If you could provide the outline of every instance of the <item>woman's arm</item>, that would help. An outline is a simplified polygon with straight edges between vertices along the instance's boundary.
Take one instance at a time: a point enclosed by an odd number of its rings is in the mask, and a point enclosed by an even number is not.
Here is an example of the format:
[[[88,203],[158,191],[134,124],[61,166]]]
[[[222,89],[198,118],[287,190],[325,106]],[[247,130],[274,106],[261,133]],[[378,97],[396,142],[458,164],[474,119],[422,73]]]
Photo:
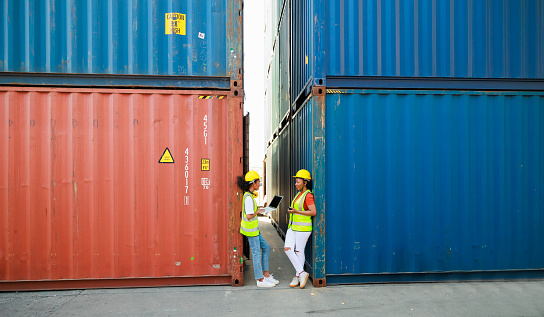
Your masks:
[[[311,216],[315,216],[316,214],[316,209],[315,204],[313,205],[308,206],[309,210],[310,211],[306,211],[307,213],[307,215]]]
[[[258,215],[262,215],[263,211],[264,213],[264,208],[258,208],[256,212],[257,213],[251,214],[247,214],[246,216],[248,220],[253,218]]]
[[[315,216],[316,214],[316,209],[315,205],[311,205],[307,207],[310,209],[308,210],[302,210],[304,211],[296,210],[290,208],[287,210],[291,213],[294,213],[309,216]]]

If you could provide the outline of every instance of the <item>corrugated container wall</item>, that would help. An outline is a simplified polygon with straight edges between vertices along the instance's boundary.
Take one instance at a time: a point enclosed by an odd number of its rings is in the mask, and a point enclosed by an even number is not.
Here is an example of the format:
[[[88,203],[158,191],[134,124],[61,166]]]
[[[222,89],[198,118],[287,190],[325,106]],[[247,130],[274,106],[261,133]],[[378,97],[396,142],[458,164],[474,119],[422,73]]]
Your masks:
[[[280,94],[281,90],[280,81],[280,56],[279,45],[277,50],[275,50],[272,64],[270,74],[270,78],[272,82],[272,90],[270,91],[272,111],[272,122],[273,126],[278,127],[280,120]]]
[[[293,2],[292,21],[293,26],[292,51],[292,99],[293,103],[310,81],[338,76],[364,76],[462,78],[499,78],[544,79],[544,1],[538,0],[519,1],[515,0],[481,1],[464,0],[444,1],[422,0],[394,1],[362,1],[324,0],[325,6],[317,5],[318,0],[303,0]],[[311,65],[321,52],[314,52],[316,32],[320,40],[325,41],[322,65]],[[321,74],[314,74],[317,67],[322,68]]]
[[[304,89],[310,84],[310,81],[313,77],[313,67],[314,63],[313,50],[313,42],[314,30],[312,20],[312,13],[311,9],[313,0],[302,0],[298,1],[292,1],[291,6],[291,15],[290,15],[292,31],[290,40],[291,44],[291,101],[292,103],[302,94]]]
[[[290,29],[289,25],[290,21],[289,8],[287,7],[290,2],[286,1],[286,6],[281,21],[278,37],[279,69],[279,104],[277,105],[279,109],[279,124],[284,120],[290,109],[290,80],[289,76],[290,60],[290,42],[289,44]]]
[[[266,25],[265,46],[271,50],[265,54],[265,62],[267,66],[266,80],[267,84],[265,94],[266,113],[269,115],[266,122],[265,133],[267,140],[271,141],[278,136],[279,130],[283,127],[282,124],[289,112],[290,100],[289,72],[290,64],[290,51],[289,34],[290,28],[289,1],[278,0],[266,2],[266,23],[272,23],[272,25]],[[276,20],[275,14],[279,14]]]
[[[508,276],[508,271],[544,270],[544,255],[538,251],[544,248],[544,103],[543,92],[388,91],[348,90],[326,95],[326,226],[325,245],[327,283],[344,283],[403,280],[397,273],[444,272],[468,272],[484,279],[490,271],[496,277]],[[437,277],[412,275],[404,280],[433,279]]]
[[[271,126],[267,162],[274,162],[275,173],[267,174],[276,194],[293,196],[296,190],[277,171],[289,168],[292,176],[300,168],[308,169],[312,174],[317,212],[306,260],[315,286],[343,283],[456,280],[465,279],[527,278],[544,276],[544,257],[538,252],[543,246],[544,195],[539,194],[544,185],[544,102],[544,0],[508,0],[486,1],[462,0],[441,1],[429,0],[302,0],[289,2],[290,37],[282,37],[282,20],[274,50],[290,41],[289,95],[291,106],[286,120]],[[290,133],[289,163],[285,162],[279,149],[283,133]],[[281,210],[272,217],[283,235],[283,217]],[[269,77],[268,88],[283,91],[271,82]]]
[[[242,120],[241,97],[234,97],[228,92],[213,91],[129,90],[1,87],[0,92],[0,226],[2,232],[0,251],[0,289],[65,288],[202,284],[243,284],[240,259],[241,247],[239,224],[240,199],[236,198],[235,175],[242,174]],[[159,163],[167,149],[173,164]]]
[[[313,100],[309,99],[295,115],[292,120],[291,129],[292,133],[291,156],[291,172],[294,176],[298,170],[305,169],[309,171],[311,175],[315,175],[316,168],[313,163],[314,150],[313,115]],[[312,273],[312,276],[315,276],[312,260],[314,257],[314,247],[313,249],[314,238],[310,237],[306,245],[305,253],[307,261],[307,271]],[[283,192],[283,194],[290,194],[291,201],[298,193],[294,184],[294,180],[292,177],[289,181],[290,186],[288,190]],[[316,193],[314,188],[313,194]]]
[[[272,218],[277,226],[280,234],[284,236],[287,231],[288,219],[288,214],[287,209],[290,203],[290,198],[286,195],[290,190],[294,183],[290,173],[289,163],[290,165],[290,131],[288,127],[282,131],[279,136],[268,149],[268,155],[274,159],[271,162],[267,161],[267,196],[269,200],[276,195],[284,196],[284,198],[280,204],[279,208],[271,213]]]
[[[327,36],[327,76],[385,76],[483,78],[544,78],[544,2],[540,0],[524,0],[475,1],[469,0],[437,1],[427,0],[392,1],[357,1],[327,0],[326,24]]]
[[[166,0],[116,1],[108,0],[92,1],[81,0],[75,1],[61,0],[29,1],[1,0],[3,10],[0,14],[0,34],[5,34],[0,43],[0,72],[13,72],[84,74],[165,75],[219,77],[237,78],[241,64],[241,38],[235,22],[241,11],[241,1],[222,0],[216,1],[178,1]]]
[[[236,196],[235,176],[242,174],[243,138],[242,1],[104,0],[0,0],[0,91],[0,227],[3,231],[0,248],[0,290],[11,290],[211,284],[243,285],[242,241],[239,231],[240,197]]]
[[[265,65],[267,66],[270,64],[271,54],[278,40],[277,36],[278,36],[279,25],[282,18],[283,11],[285,3],[288,3],[288,0],[264,0],[265,28]]]
[[[273,58],[270,65],[270,70],[268,74],[267,83],[267,89],[265,92],[265,103],[267,107],[267,112],[269,116],[267,120],[269,127],[267,130],[267,136],[269,140],[271,139],[273,134],[278,132],[276,130],[278,126],[280,121],[279,116],[280,109],[279,105],[280,83],[279,60],[280,56],[279,52],[274,52]]]
[[[272,0],[264,0],[264,10],[265,32],[264,37],[265,35],[264,44],[264,65],[263,65],[265,73],[265,79],[268,74],[268,70],[270,65],[270,61],[273,51],[274,40],[274,36],[272,24],[272,16],[270,11],[270,7],[272,3]]]

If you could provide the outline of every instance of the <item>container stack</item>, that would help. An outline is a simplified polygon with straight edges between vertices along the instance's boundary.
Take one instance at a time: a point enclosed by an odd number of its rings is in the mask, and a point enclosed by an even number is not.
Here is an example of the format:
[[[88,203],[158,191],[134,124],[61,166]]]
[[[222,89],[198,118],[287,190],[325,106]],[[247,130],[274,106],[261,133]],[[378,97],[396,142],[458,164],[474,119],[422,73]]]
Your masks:
[[[351,283],[519,278],[544,277],[544,256],[539,250],[543,248],[544,212],[544,89],[544,1],[538,1],[380,1],[303,0],[286,2],[282,17],[289,16],[290,38],[276,41],[276,47],[290,43],[289,110],[287,122],[271,122],[277,129],[270,129],[267,156],[267,198],[277,194],[294,196],[291,176],[300,168],[308,169],[313,175],[317,215],[314,219],[313,241],[307,256],[307,264],[316,286]],[[282,209],[273,216],[280,232],[285,232],[287,212]],[[273,86],[269,72],[267,94],[274,95]],[[268,103],[269,108],[282,108],[278,104]]]
[[[7,0],[0,15],[0,120],[0,226],[2,233],[0,248],[0,290],[56,289],[217,284],[243,286],[242,241],[239,232],[241,197],[236,196],[235,177],[242,174],[243,141],[242,0],[198,1],[67,1],[25,1]]]
[[[291,149],[290,127],[291,117],[290,107],[291,103],[290,86],[290,38],[291,34],[290,27],[290,1],[278,0],[267,0],[265,4],[266,15],[265,28],[265,60],[267,79],[266,83],[265,96],[266,111],[265,134],[268,140],[267,156],[265,169],[266,197],[270,199],[276,194],[284,196],[289,193],[291,185],[290,178],[289,158]],[[289,207],[289,199],[283,199],[278,209],[272,212],[272,217],[279,228],[279,233],[283,235],[287,229],[287,222],[284,211]]]

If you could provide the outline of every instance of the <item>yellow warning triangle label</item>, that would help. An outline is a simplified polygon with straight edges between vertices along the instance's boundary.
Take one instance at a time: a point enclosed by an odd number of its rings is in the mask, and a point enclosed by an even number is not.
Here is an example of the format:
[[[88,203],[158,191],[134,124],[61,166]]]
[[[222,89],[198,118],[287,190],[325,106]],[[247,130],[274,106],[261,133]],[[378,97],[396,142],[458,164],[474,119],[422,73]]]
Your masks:
[[[159,161],[159,163],[174,163],[174,160],[168,148],[166,148]]]

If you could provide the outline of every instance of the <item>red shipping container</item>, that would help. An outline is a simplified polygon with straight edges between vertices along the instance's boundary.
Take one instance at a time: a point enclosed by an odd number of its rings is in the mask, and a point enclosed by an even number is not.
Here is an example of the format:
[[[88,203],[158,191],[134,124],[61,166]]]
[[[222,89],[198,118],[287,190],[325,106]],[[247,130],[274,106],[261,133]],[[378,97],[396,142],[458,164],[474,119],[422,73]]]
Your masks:
[[[42,289],[211,284],[243,285],[241,238],[239,231],[240,196],[236,196],[235,177],[242,174],[242,98],[238,91],[208,91],[0,87],[0,227],[2,231],[0,247],[0,290]]]

